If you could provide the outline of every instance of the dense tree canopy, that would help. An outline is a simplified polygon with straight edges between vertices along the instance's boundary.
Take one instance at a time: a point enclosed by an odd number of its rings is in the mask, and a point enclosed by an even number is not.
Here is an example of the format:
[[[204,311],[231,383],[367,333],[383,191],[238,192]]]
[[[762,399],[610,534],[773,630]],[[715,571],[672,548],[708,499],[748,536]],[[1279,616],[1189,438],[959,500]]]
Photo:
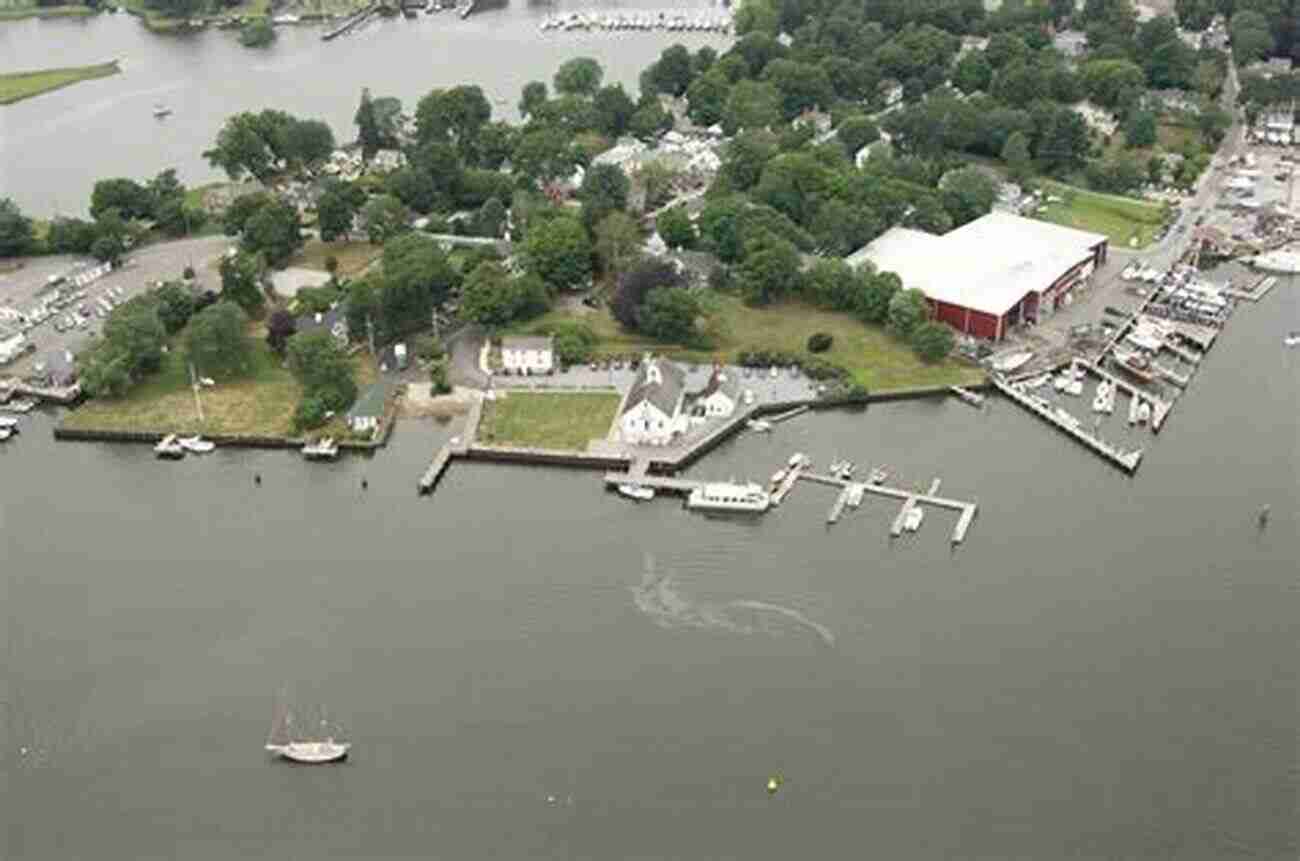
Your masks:
[[[207,307],[195,315],[188,325],[185,341],[187,359],[202,376],[225,377],[242,375],[251,368],[251,342],[246,336],[247,315],[239,305],[229,301],[221,301]]]

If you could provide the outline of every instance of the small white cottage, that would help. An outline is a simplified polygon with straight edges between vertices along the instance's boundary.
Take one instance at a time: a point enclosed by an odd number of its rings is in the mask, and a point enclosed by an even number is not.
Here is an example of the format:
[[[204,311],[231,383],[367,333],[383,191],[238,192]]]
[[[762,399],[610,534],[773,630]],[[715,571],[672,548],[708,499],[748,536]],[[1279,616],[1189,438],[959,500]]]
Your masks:
[[[619,420],[620,434],[623,441],[635,445],[668,445],[676,435],[686,431],[689,422],[683,412],[685,389],[685,371],[672,362],[647,356],[643,361],[624,405]]]
[[[503,367],[506,373],[524,375],[550,374],[554,368],[554,357],[553,340],[550,336],[540,337],[515,336],[503,338],[501,351]]]

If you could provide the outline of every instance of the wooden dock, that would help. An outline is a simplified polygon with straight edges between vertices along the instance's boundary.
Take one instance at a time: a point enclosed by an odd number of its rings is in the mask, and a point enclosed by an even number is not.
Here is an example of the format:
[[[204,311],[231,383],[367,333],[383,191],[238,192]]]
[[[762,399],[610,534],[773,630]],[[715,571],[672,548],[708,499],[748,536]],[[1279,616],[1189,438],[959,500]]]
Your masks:
[[[829,512],[827,518],[827,524],[833,524],[837,523],[848,501],[851,491],[851,485],[846,485],[841,491]]]
[[[772,424],[780,423],[812,410],[809,405],[803,405],[784,412],[766,417],[764,420]]]
[[[460,436],[442,446],[435,454],[434,458],[421,476],[417,484],[418,491],[421,495],[431,493],[454,458],[466,456],[476,436],[478,425],[481,420],[483,405],[482,399],[476,399],[472,404],[466,418],[465,424]]]
[[[1076,439],[1111,463],[1131,474],[1137,470],[1143,450],[1124,452],[1087,432],[1079,420],[1064,410],[1056,407],[1040,397],[1027,394],[995,376],[991,379],[996,388],[1009,398]],[[1144,393],[1143,397],[1153,403],[1153,424],[1155,416],[1155,404],[1160,403]],[[1132,393],[1133,387],[1125,385],[1125,389]],[[1102,374],[1117,383],[1114,378]]]
[[[1254,302],[1261,300],[1275,287],[1279,279],[1275,276],[1269,275],[1259,278],[1247,291],[1229,287],[1222,290],[1223,294],[1232,298]]]
[[[807,468],[806,463],[802,462],[800,464],[789,468],[786,475],[776,490],[771,497],[772,504],[775,506],[780,505],[791,491],[798,480]]]
[[[658,493],[667,493],[688,495],[694,490],[705,485],[704,481],[652,475],[646,474],[634,479],[630,478],[628,473],[618,472],[607,472],[604,476],[604,482],[607,487],[615,487],[620,484],[633,483],[642,487],[652,488]]]
[[[903,533],[907,518],[911,511],[917,504],[917,497],[910,495],[904,502],[892,523],[890,531],[891,537],[899,537]]]
[[[1104,370],[1098,364],[1080,360],[1076,360],[1090,372],[1110,382],[1120,390],[1124,391],[1132,397],[1140,397],[1148,401],[1152,406],[1151,424],[1152,430],[1158,432],[1172,407],[1172,403],[1163,400]]]
[[[452,454],[452,447],[449,443],[439,449],[434,458],[420,478],[418,484],[418,490],[420,494],[428,494],[432,491],[446,470],[450,462]]]

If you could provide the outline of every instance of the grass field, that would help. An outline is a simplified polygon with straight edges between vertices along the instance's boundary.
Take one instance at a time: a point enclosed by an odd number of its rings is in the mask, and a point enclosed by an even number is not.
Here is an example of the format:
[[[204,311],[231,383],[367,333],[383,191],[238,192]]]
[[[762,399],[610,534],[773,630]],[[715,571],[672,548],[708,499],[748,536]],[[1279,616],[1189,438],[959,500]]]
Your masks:
[[[117,74],[120,70],[117,61],[96,65],[0,74],[0,105],[10,104],[83,81]]]
[[[246,378],[221,382],[215,387],[200,390],[205,421],[199,421],[180,337],[164,357],[160,371],[146,379],[121,398],[91,400],[68,414],[63,423],[66,428],[80,430],[123,431],[166,433],[192,433],[269,436],[294,436],[293,416],[301,395],[301,386],[267,346],[262,329],[258,328],[249,331],[253,344],[253,370]],[[358,388],[362,392],[377,376],[372,362],[362,355],[356,363]],[[325,428],[311,432],[311,436],[333,435],[342,439],[348,435],[342,418],[336,418]]]
[[[318,240],[308,240],[298,254],[290,261],[289,265],[322,271],[328,271],[324,261],[332,254],[338,261],[338,276],[343,277],[351,277],[359,274],[382,254],[382,247],[366,242],[347,242],[325,243]]]
[[[537,331],[560,319],[575,318],[587,323],[599,336],[598,352],[602,355],[627,354],[648,351],[664,353],[681,360],[734,362],[742,350],[780,351],[807,356],[806,343],[811,334],[822,331],[834,336],[831,350],[817,355],[846,369],[857,383],[872,391],[978,382],[984,376],[979,369],[951,360],[931,365],[921,362],[907,345],[902,344],[879,327],[865,325],[847,314],[825,311],[795,301],[765,308],[753,308],[734,296],[715,297],[709,326],[716,348],[712,351],[693,351],[664,345],[624,331],[605,309],[581,315],[556,311],[521,327],[519,331]]]
[[[478,441],[487,444],[583,451],[590,440],[603,438],[608,434],[621,397],[614,393],[534,393],[513,391],[485,404],[477,435]]]
[[[1121,248],[1144,247],[1151,242],[1164,221],[1164,206],[1124,197],[1093,192],[1054,182],[1043,182],[1047,193],[1063,198],[1063,203],[1049,203],[1036,216],[1042,219],[1063,225],[1107,235],[1116,246]]]
[[[30,18],[84,17],[95,14],[95,10],[79,5],[37,6],[29,0],[0,0],[0,22]]]

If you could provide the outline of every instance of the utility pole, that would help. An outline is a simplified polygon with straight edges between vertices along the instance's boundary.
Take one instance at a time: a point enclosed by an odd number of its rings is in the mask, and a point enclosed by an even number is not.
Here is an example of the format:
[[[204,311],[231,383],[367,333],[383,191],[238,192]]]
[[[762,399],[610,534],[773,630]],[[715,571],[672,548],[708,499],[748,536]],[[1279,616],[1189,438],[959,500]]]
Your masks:
[[[366,322],[367,322],[368,340],[371,357],[375,356],[375,343],[373,321],[371,315],[367,315]]]
[[[197,411],[200,423],[201,424],[205,423],[205,419],[203,414],[199,392],[200,387],[194,365],[191,361],[189,367],[193,392]]]

